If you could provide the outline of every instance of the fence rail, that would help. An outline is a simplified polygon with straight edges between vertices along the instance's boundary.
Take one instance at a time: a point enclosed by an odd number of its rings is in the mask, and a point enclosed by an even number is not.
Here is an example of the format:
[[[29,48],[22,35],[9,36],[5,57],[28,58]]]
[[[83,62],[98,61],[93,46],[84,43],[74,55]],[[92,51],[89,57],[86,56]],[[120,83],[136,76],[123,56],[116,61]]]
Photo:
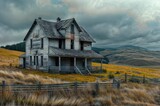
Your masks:
[[[145,75],[141,76],[137,76],[129,75],[126,73],[117,77],[120,81],[125,83],[130,82],[142,83],[155,84],[160,84],[160,78],[147,78]]]
[[[80,83],[76,82],[72,83],[54,84],[43,84],[39,83],[30,85],[9,85],[4,82],[6,81],[2,81],[2,84],[0,84],[0,92],[2,95],[6,92],[19,93],[23,92],[24,93],[29,93],[42,91],[40,92],[56,92],[60,90],[68,90],[77,92],[78,90],[83,89],[87,89],[85,88],[89,87],[95,91],[97,95],[99,91],[99,90],[101,87],[105,87],[120,88],[120,82],[118,80],[114,79],[113,81],[109,82],[103,82],[87,83]]]

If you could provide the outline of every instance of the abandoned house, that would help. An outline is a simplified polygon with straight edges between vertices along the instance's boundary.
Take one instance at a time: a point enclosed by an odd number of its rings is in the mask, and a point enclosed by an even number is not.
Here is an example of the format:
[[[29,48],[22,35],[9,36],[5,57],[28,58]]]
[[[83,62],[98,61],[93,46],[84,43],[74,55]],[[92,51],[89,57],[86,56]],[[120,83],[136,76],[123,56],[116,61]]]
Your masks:
[[[93,45],[91,44],[95,42],[92,37],[88,34],[86,30],[78,24],[74,18],[63,20],[62,20],[58,17],[55,23],[47,20],[41,19],[40,17],[37,19],[35,19],[31,27],[26,35],[24,39],[26,47],[25,46],[26,53],[20,56],[20,65],[25,68],[29,68],[33,69],[42,70],[47,72],[51,72],[55,73],[59,72],[60,73],[78,73],[82,74],[91,72],[93,68],[91,63],[93,58],[94,59],[101,59],[104,57],[91,50],[92,46]]]

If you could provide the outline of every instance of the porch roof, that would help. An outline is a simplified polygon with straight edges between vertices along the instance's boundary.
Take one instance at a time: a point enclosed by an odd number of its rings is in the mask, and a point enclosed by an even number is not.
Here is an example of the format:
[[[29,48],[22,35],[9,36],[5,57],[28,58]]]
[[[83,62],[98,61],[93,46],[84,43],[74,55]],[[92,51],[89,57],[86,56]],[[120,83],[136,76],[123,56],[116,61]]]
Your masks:
[[[80,50],[66,49],[61,49],[54,47],[50,47],[49,50],[50,48],[49,52],[49,56],[54,56],[69,57],[79,57],[94,58],[103,58],[103,56],[91,50],[82,50],[84,51]]]

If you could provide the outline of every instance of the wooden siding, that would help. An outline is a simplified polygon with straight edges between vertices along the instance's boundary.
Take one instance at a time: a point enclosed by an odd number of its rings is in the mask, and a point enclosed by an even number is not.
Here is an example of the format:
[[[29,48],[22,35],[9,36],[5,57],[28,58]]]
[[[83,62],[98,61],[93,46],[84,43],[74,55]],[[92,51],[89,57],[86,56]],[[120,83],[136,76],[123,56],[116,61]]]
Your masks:
[[[35,69],[41,67],[40,64],[41,64],[40,62],[42,54],[43,56],[43,63],[44,61],[43,65],[45,66],[48,66],[48,46],[49,48],[48,43],[49,45],[48,41],[48,38],[46,38],[44,33],[43,30],[42,31],[39,25],[36,25],[33,29],[32,31],[26,40],[26,67],[30,67]],[[32,39],[32,43],[33,45],[34,41],[36,41],[40,39],[43,38],[43,48],[36,48],[32,47],[31,49],[31,46],[30,39]],[[38,61],[39,59],[38,63],[39,65],[37,68],[34,64],[34,56],[38,56]],[[30,66],[30,56],[32,56],[32,66]],[[37,38],[36,36],[35,38],[35,34],[38,34]],[[39,43],[41,44],[41,40]]]

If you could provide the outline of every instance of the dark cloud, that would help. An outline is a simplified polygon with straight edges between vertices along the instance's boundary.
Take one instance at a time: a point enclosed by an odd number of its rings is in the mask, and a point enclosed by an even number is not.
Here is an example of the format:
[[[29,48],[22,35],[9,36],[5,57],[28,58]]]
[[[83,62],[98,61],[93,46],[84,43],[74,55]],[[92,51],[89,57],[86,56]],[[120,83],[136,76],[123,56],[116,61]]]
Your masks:
[[[0,3],[0,45],[2,45],[22,41],[24,37],[31,25],[35,18],[40,16],[45,19],[54,20],[59,16],[63,18],[68,18],[75,17],[78,23],[86,29],[94,38],[98,42],[93,46],[101,47],[114,46],[129,45],[133,45],[145,47],[149,49],[153,49],[160,50],[159,46],[160,44],[160,17],[157,10],[160,9],[159,0],[150,1],[152,0],[136,0],[132,1],[124,0],[109,0],[105,1],[101,0],[78,0],[80,1],[72,0],[1,0]]]

